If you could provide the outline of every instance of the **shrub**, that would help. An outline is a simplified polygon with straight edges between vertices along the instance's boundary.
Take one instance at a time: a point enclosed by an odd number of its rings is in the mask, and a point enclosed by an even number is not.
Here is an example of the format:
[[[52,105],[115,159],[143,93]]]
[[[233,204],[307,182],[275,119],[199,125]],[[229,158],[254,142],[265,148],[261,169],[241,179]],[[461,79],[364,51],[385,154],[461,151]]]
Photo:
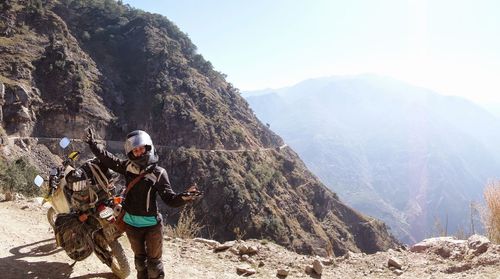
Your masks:
[[[35,177],[38,173],[36,169],[31,165],[28,162],[26,158],[23,157],[18,159],[13,162],[10,162],[0,159],[0,188],[4,191],[17,192],[22,194],[26,196],[33,196],[40,195],[41,191],[33,182]]]
[[[201,230],[205,227],[197,221],[195,220],[195,216],[193,208],[191,206],[188,210],[185,206],[181,211],[179,219],[175,228],[170,225],[166,225],[166,234],[171,237],[186,239],[191,239],[199,235]]]
[[[486,203],[485,225],[487,232],[488,236],[492,242],[499,244],[500,242],[500,182],[490,182],[486,187],[484,191],[484,195]]]

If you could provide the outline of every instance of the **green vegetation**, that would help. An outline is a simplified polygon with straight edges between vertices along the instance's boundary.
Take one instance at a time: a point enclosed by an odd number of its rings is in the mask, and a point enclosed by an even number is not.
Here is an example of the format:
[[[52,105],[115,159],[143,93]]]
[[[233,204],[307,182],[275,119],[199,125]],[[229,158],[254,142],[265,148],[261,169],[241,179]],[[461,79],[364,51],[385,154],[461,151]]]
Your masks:
[[[26,158],[22,157],[12,162],[9,162],[5,160],[0,158],[0,189],[4,192],[15,192],[20,193],[26,196],[33,196],[40,195],[41,191],[33,182],[35,177],[38,173],[36,169],[31,165],[29,163]]]

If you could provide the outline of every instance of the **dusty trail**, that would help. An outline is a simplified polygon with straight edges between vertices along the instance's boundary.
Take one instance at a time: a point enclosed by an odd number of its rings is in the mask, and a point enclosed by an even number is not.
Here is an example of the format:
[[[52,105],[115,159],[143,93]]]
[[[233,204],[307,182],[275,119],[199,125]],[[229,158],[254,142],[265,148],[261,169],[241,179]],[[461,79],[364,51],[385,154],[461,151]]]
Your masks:
[[[305,267],[313,262],[314,257],[299,255],[273,243],[262,240],[249,240],[236,244],[233,248],[242,244],[256,246],[259,252],[251,256],[249,260],[228,250],[215,253],[210,245],[192,240],[170,239],[164,241],[163,260],[167,278],[184,279],[202,278],[220,279],[245,278],[237,274],[236,268],[246,265],[255,269],[257,273],[248,277],[261,279],[276,278],[405,278],[500,278],[500,245],[491,245],[485,253],[477,256],[457,260],[440,256],[434,253],[414,253],[406,251],[389,251],[368,255],[352,253],[347,257],[341,257],[326,259],[334,264],[325,265],[322,276],[304,273]],[[0,278],[26,278],[30,279],[47,278],[55,279],[76,278],[82,279],[93,278],[115,278],[108,267],[102,263],[93,255],[81,262],[74,263],[61,248],[56,247],[53,232],[46,219],[46,208],[32,201],[0,202]],[[131,278],[135,278],[135,271],[133,267],[133,256],[126,237],[122,237],[121,242],[124,247],[132,268]],[[389,257],[397,259],[402,265],[401,270],[390,270],[387,265]],[[278,268],[285,268],[291,273],[286,277],[277,277]]]

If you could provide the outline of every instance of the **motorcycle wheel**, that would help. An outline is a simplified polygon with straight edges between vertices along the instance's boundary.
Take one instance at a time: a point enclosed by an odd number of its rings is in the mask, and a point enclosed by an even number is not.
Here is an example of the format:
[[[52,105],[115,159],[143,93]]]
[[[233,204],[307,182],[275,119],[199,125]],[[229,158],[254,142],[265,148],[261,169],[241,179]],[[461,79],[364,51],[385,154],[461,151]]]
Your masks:
[[[113,273],[118,277],[123,279],[127,277],[130,273],[130,266],[126,257],[125,252],[122,246],[117,239],[112,242],[108,244],[111,249],[112,259],[111,268]]]
[[[47,218],[49,223],[53,230],[54,228],[55,230],[55,221],[57,217],[57,213],[53,207],[50,207],[47,212]]]

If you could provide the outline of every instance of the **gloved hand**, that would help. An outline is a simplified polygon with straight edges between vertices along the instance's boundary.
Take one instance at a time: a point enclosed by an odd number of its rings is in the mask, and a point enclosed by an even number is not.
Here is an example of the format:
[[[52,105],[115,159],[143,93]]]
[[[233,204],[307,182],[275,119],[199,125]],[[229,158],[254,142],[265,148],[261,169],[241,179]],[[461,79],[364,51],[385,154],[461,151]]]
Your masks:
[[[92,128],[88,128],[87,131],[87,136],[85,142],[87,142],[89,144],[95,144],[95,133]]]
[[[204,194],[203,193],[203,192],[198,190],[196,184],[191,186],[187,189],[187,190],[181,193],[181,196],[184,201],[193,201],[198,197]]]

